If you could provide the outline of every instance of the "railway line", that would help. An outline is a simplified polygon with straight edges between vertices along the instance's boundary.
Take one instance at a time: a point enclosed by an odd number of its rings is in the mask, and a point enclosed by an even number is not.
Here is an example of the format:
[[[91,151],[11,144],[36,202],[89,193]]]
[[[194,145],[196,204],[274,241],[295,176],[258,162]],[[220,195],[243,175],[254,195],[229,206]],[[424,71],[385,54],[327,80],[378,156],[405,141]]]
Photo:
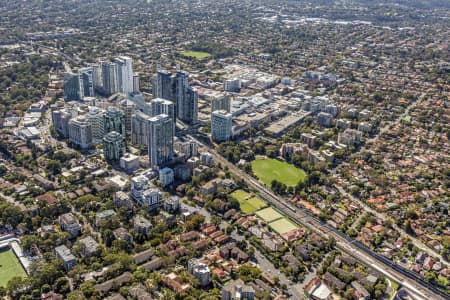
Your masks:
[[[417,274],[398,265],[386,258],[368,248],[351,238],[328,225],[320,220],[305,209],[293,206],[276,196],[258,181],[238,168],[223,157],[213,149],[205,145],[190,135],[189,137],[194,140],[206,151],[210,152],[221,165],[228,167],[229,171],[241,178],[251,187],[256,190],[261,197],[284,215],[288,217],[294,222],[327,239],[332,238],[336,241],[336,247],[340,250],[354,257],[364,264],[368,265],[387,277],[397,281],[413,295],[418,299],[450,300],[450,296],[440,290],[436,287],[428,283]]]

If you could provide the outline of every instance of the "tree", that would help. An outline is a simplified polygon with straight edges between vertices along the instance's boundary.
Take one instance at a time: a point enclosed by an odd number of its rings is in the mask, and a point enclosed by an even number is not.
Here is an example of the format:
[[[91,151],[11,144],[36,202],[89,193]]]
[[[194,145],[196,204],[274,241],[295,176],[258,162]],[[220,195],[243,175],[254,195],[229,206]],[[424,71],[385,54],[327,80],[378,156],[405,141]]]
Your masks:
[[[32,235],[26,235],[21,239],[22,243],[21,244],[23,249],[28,252],[31,250],[32,246],[36,244],[37,240],[38,240],[36,236]]]
[[[415,212],[415,209],[408,209],[405,216],[406,219],[411,219],[415,220],[419,218],[418,217],[416,210]]]
[[[55,292],[62,294],[65,294],[69,292],[70,290],[69,280],[65,277],[61,277],[57,279],[54,284],[54,288]]]
[[[305,188],[305,185],[304,180],[303,182],[302,180],[298,182],[295,188],[295,193],[297,194]]]
[[[168,241],[172,238],[172,235],[170,231],[165,231],[163,234],[162,238],[164,243]]]
[[[0,164],[0,176],[2,176],[6,174],[7,170],[6,166],[5,166],[2,164]]]
[[[211,223],[217,226],[221,223],[222,219],[218,216],[217,215],[213,215],[211,218]]]
[[[349,228],[346,232],[346,233],[348,236],[353,237],[357,236],[357,234],[358,234],[356,230],[352,228]]]
[[[47,293],[51,291],[51,288],[49,284],[44,284],[41,288],[41,293]]]
[[[6,287],[7,293],[11,296],[15,296],[14,298],[18,296],[18,294],[25,290],[29,285],[29,281],[28,278],[18,277],[20,276],[16,276],[9,280]]]
[[[239,278],[245,282],[246,282],[259,278],[261,271],[259,268],[248,265],[241,265],[238,270],[238,272]]]
[[[383,101],[383,97],[380,92],[376,92],[373,97],[376,102],[380,102]]]
[[[247,248],[247,241],[245,240],[241,240],[236,242],[236,246],[241,249],[244,250]]]
[[[105,263],[109,264],[113,264],[117,267],[116,272],[118,273],[117,275],[127,270],[134,270],[135,266],[133,263],[133,260],[131,256],[124,252],[119,252],[121,253],[113,253],[107,254],[104,258]]]
[[[139,267],[134,271],[133,276],[135,281],[144,282],[148,277],[148,275],[146,271],[141,267]]]
[[[9,224],[13,227],[17,227],[17,225],[23,221],[25,217],[24,213],[17,207],[11,204],[4,202],[0,204],[0,221],[5,224]]]
[[[273,148],[270,148],[266,150],[266,155],[270,158],[276,158],[278,154],[278,153],[277,149]]]
[[[117,239],[112,242],[112,247],[115,253],[124,252],[129,252],[130,250],[130,243],[124,240],[119,240]]]
[[[232,233],[233,229],[234,228],[230,225],[228,225],[225,230],[226,234],[230,235]]]
[[[385,283],[383,282],[379,282],[379,283],[375,285],[374,290],[374,295],[376,298],[380,298],[385,294],[387,287]]]
[[[344,294],[344,298],[347,299],[353,299],[353,297],[354,289],[347,289]]]
[[[194,214],[196,215],[191,216],[189,220],[185,223],[186,230],[188,230],[188,231],[196,229],[196,230],[200,229],[200,226],[204,223],[205,217],[202,215]]]
[[[103,231],[102,237],[103,241],[107,247],[111,247],[113,242],[115,239],[114,233],[109,229],[107,229]]]
[[[408,219],[407,221],[406,219],[405,226],[405,232],[411,235],[415,235],[414,231],[411,225],[411,221]]]
[[[86,300],[86,298],[83,293],[82,291],[78,290],[72,292],[67,295],[67,300]]]
[[[294,193],[294,187],[290,186],[288,186],[286,191],[289,195],[290,194]]]
[[[266,150],[264,144],[260,143],[255,143],[252,148],[253,152],[260,155],[264,155]]]
[[[432,271],[428,271],[430,272],[426,272],[425,277],[425,281],[429,282],[430,283],[435,283],[437,278],[435,273]]]
[[[50,160],[47,162],[46,169],[49,171],[54,175],[60,174],[61,172],[62,167],[60,162],[55,160]]]
[[[94,294],[95,293],[94,284],[92,281],[85,281],[80,287],[80,289],[83,294],[86,298],[91,298]]]
[[[192,200],[195,195],[195,191],[191,188],[189,188],[186,193],[186,197],[187,196],[189,200]]]
[[[232,208],[239,210],[240,209],[240,205],[238,200],[230,196],[229,198],[228,196],[228,202],[230,210]]]
[[[286,193],[287,186],[285,184],[278,181],[274,179],[271,183],[271,189],[276,193],[282,195]]]
[[[254,258],[255,251],[254,247],[249,247],[246,252],[247,255],[252,258],[253,256]]]
[[[246,163],[243,165],[243,169],[247,174],[251,174],[252,172],[252,168],[250,163]]]

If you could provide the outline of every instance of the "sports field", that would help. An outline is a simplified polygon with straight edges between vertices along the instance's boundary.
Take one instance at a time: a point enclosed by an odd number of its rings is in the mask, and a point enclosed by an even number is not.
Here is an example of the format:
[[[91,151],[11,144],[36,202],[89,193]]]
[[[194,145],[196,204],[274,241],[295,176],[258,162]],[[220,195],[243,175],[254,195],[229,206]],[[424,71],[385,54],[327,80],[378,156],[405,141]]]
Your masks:
[[[180,54],[186,57],[189,57],[194,58],[200,60],[205,59],[211,57],[211,54],[206,52],[192,51],[181,51]]]
[[[267,203],[255,196],[247,200],[247,202],[258,210],[262,209],[263,208],[267,207]]]
[[[257,197],[242,190],[236,190],[230,195],[234,198],[239,201],[241,211],[246,214],[250,214],[255,212],[267,206],[267,203],[263,201]]]
[[[268,224],[274,231],[280,234],[283,234],[295,229],[298,229],[298,226],[297,226],[287,219],[283,217],[284,218],[279,219]]]
[[[303,170],[296,167],[286,162],[274,159],[262,158],[258,158],[251,162],[252,169],[254,174],[256,175],[258,179],[268,186],[270,186],[273,180],[276,180],[283,183],[287,186],[295,187],[300,181],[304,181],[306,178],[306,174]]]
[[[251,197],[251,194],[248,193],[243,190],[235,190],[235,191],[231,193],[231,196],[237,200],[239,201],[249,199],[247,198]]]
[[[256,212],[256,215],[261,218],[265,221],[267,222],[271,222],[276,220],[282,218],[283,216],[272,208],[271,207],[267,207],[269,208],[266,208]]]
[[[0,286],[6,287],[8,281],[15,277],[20,276],[25,278],[26,274],[20,263],[11,249],[0,250]]]

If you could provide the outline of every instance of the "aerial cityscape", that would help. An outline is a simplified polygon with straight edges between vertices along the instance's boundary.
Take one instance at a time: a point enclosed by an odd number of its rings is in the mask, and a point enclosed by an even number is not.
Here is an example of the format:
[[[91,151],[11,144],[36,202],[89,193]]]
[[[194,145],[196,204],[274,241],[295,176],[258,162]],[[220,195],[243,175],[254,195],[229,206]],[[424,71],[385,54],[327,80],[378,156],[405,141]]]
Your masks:
[[[372,300],[450,300],[450,0],[222,0],[30,0],[0,2],[0,299],[17,300],[149,300],[153,299],[250,300]]]

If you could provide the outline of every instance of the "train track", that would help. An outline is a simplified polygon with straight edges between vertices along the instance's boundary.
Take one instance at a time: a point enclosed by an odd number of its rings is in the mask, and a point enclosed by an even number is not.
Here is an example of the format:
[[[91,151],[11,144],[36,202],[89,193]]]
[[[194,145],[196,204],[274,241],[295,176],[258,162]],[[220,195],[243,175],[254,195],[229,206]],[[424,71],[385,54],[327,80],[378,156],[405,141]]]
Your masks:
[[[369,266],[375,269],[387,277],[401,283],[408,291],[419,299],[429,299],[438,300],[445,299],[450,300],[450,296],[427,282],[417,274],[398,265],[370,249],[318,219],[305,209],[294,207],[283,200],[281,200],[258,181],[238,168],[223,157],[213,149],[203,144],[191,136],[188,136],[198,142],[200,147],[212,154],[216,160],[223,166],[227,166],[230,171],[245,181],[248,185],[256,190],[262,198],[286,216],[296,223],[327,239],[334,238],[336,242],[336,247],[342,251],[354,257],[364,264]]]

